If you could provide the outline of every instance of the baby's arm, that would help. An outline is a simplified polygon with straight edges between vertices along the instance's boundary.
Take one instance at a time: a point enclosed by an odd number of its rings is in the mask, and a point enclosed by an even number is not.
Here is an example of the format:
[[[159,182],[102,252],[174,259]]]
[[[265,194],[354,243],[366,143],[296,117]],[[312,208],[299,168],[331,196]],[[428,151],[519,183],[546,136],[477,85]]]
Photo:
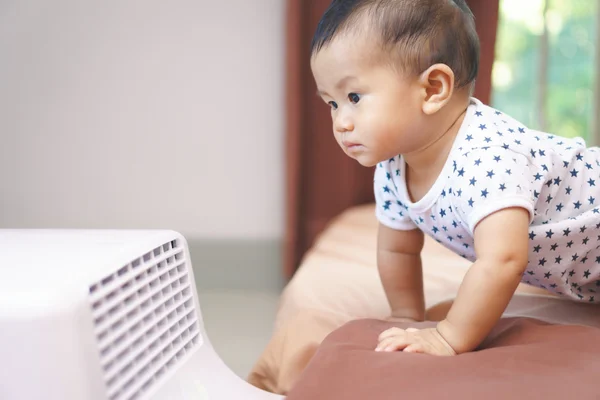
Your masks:
[[[521,208],[510,208],[494,213],[483,220],[474,228],[474,238],[477,260],[468,271],[461,285],[457,297],[446,318],[438,324],[437,330],[457,353],[461,353],[473,350],[482,342],[502,315],[517,287],[527,266],[528,250],[529,212]]]
[[[408,329],[392,328],[381,333],[376,351],[394,351],[398,350],[439,355],[453,355],[473,350],[483,341],[501,316],[518,285],[527,264],[529,214],[525,209],[513,208],[497,212],[482,220],[475,228],[475,247],[477,259],[465,276],[456,299],[445,319],[439,322],[437,328],[417,329]],[[396,293],[387,288],[386,293]]]
[[[377,246],[377,264],[381,281],[392,312],[392,317],[396,319],[409,319],[417,321],[423,321],[425,313],[421,257],[420,255],[424,242],[424,234],[419,230],[402,231],[392,229],[379,223]]]

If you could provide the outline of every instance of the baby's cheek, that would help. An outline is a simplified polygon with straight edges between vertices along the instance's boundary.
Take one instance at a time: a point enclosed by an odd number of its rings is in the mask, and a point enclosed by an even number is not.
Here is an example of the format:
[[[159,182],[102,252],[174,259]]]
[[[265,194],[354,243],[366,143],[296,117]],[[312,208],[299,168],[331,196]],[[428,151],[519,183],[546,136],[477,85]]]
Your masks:
[[[334,131],[333,134],[335,140],[337,144],[341,147],[343,147],[342,143],[342,139],[340,134]]]

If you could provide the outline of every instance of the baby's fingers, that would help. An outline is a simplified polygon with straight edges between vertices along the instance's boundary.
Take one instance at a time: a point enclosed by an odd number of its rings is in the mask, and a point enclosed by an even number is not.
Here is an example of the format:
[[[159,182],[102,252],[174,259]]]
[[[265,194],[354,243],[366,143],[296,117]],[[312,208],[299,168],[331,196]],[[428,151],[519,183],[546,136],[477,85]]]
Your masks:
[[[403,350],[406,346],[410,344],[407,340],[407,338],[403,335],[387,338],[381,341],[378,345],[375,350],[378,351],[382,351],[389,352]]]
[[[400,334],[404,334],[405,330],[395,327],[391,328],[384,331],[380,334],[378,339],[380,342],[385,339],[389,338],[394,337]]]
[[[423,346],[419,343],[412,343],[404,348],[403,351],[403,352],[412,353],[423,353],[424,351]]]
[[[412,333],[420,331],[418,330],[420,329],[412,328],[407,328],[406,330],[394,327],[382,332],[379,336],[378,339],[380,342],[385,339],[387,338],[394,337],[400,335],[404,335],[407,333]]]

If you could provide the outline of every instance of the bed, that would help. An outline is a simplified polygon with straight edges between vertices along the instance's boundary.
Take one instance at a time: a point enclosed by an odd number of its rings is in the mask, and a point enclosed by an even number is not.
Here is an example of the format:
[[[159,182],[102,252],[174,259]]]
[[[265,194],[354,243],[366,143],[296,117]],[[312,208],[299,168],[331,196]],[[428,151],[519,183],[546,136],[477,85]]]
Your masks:
[[[376,238],[377,222],[374,215],[374,204],[352,207],[333,220],[319,236],[304,258],[297,272],[282,293],[271,340],[248,376],[248,382],[261,389],[295,398],[314,396],[308,389],[318,387],[319,393],[326,393],[328,388],[340,392],[331,380],[314,382],[329,371],[323,367],[334,368],[335,360],[345,360],[347,353],[332,355],[331,348],[340,349],[340,341],[364,342],[365,333],[374,327],[384,330],[383,321],[390,312],[376,269]],[[545,291],[522,284],[505,313],[503,323],[513,322],[509,329],[500,330],[504,335],[538,329],[540,324],[561,325],[572,325],[594,329],[584,335],[600,335],[600,307],[578,304],[556,298]],[[437,321],[444,317],[470,264],[432,240],[426,239],[423,255],[424,280],[428,321]],[[550,331],[543,331],[542,337],[553,337]],[[594,357],[600,361],[600,343]],[[362,329],[363,334],[357,334],[356,329]],[[556,345],[549,342],[543,346]],[[545,347],[537,346],[539,352]]]

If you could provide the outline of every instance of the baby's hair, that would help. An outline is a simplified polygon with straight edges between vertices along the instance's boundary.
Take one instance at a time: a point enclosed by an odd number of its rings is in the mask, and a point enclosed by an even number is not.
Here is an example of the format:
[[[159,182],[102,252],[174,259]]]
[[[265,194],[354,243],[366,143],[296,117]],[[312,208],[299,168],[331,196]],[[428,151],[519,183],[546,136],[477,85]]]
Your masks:
[[[464,0],[333,0],[321,19],[311,44],[311,57],[315,55],[341,34],[356,33],[362,34],[375,33],[380,49],[392,56],[390,60],[404,72],[419,74],[434,64],[443,63],[450,67],[455,75],[455,86],[461,88],[474,82],[478,72],[480,47],[473,14]]]

